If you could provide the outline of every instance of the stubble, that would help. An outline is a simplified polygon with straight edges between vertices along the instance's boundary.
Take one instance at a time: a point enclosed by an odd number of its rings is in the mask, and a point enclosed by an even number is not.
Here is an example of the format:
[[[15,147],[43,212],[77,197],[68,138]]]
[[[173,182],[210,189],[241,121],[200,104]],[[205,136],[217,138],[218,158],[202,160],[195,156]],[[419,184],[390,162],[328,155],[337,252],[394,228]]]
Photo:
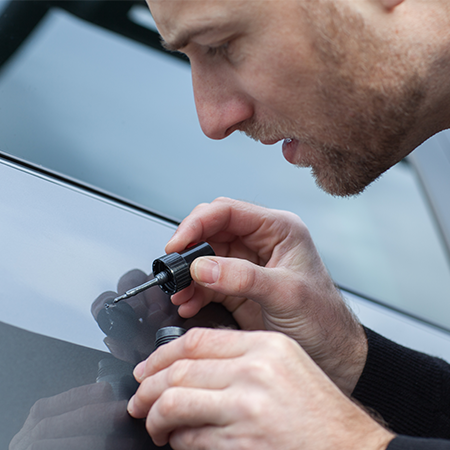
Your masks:
[[[408,141],[412,131],[417,124],[421,105],[425,97],[425,85],[418,73],[405,60],[405,55],[396,43],[383,38],[370,29],[358,13],[330,0],[304,0],[302,4],[307,21],[310,25],[314,54],[323,68],[318,75],[316,84],[317,112],[312,120],[304,121],[280,119],[265,121],[255,117],[243,123],[240,129],[255,140],[270,140],[282,136],[294,138],[304,144],[298,166],[310,167],[317,184],[328,193],[339,196],[348,196],[361,193],[367,186],[409,153]],[[300,91],[292,95],[303,95]]]

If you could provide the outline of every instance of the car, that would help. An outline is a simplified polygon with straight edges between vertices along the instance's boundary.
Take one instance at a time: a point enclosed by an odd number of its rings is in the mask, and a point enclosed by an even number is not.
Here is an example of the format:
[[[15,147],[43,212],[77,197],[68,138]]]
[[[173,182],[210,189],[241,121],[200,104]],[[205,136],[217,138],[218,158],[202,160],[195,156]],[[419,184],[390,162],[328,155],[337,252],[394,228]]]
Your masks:
[[[196,118],[188,61],[180,54],[165,51],[144,1],[0,1],[0,104],[1,262],[2,310],[0,359],[2,363],[1,448],[20,449],[39,444],[43,448],[101,449],[112,443],[119,448],[152,448],[142,423],[126,415],[126,401],[136,388],[131,372],[134,365],[153,351],[156,331],[161,325],[206,326],[237,326],[224,309],[211,308],[189,323],[182,323],[166,295],[156,287],[127,302],[108,317],[104,307],[115,295],[148,279],[154,259],[164,254],[164,247],[181,220],[198,204],[225,195],[297,213],[307,223],[329,271],[356,314],[365,325],[405,345],[450,360],[449,268],[450,220],[445,192],[450,190],[450,136],[445,131],[426,142],[357,198],[337,199],[319,191],[307,170],[291,167],[281,157],[279,148],[263,146],[236,133],[222,142],[210,142],[202,134]]]

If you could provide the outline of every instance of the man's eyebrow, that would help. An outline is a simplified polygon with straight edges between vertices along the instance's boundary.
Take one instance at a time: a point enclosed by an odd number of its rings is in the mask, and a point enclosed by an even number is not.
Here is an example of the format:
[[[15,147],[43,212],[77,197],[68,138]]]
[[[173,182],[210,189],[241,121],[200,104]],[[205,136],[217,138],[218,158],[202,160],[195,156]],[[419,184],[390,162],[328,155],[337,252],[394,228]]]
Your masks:
[[[164,48],[169,51],[177,51],[187,46],[191,40],[195,37],[199,35],[205,34],[211,31],[216,31],[218,26],[214,26],[206,25],[208,26],[203,26],[196,29],[192,29],[181,32],[171,40],[166,41],[164,38],[161,38],[161,43]]]

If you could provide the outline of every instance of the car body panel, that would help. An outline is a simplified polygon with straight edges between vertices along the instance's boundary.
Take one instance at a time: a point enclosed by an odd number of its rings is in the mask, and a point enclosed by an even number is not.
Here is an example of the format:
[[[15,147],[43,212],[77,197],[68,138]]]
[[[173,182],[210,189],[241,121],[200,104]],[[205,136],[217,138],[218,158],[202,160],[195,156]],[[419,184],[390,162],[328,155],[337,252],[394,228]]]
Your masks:
[[[134,268],[140,268],[150,273],[152,260],[164,254],[164,246],[175,230],[174,225],[108,201],[54,180],[3,162],[0,166],[0,201],[3,219],[0,223],[2,256],[0,260],[3,298],[11,300],[2,316],[4,321],[28,330],[104,351],[103,335],[92,318],[90,311],[91,304],[101,292],[116,289],[116,283],[123,274]],[[63,321],[54,319],[63,316]]]

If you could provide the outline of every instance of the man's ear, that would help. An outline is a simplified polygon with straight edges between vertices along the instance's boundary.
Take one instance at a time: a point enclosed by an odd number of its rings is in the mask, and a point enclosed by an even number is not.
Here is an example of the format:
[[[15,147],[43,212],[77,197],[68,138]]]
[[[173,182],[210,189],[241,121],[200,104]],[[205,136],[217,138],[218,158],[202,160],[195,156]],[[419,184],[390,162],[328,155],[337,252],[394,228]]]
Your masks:
[[[379,0],[382,5],[388,10],[392,10],[396,8],[398,6],[406,0]]]

